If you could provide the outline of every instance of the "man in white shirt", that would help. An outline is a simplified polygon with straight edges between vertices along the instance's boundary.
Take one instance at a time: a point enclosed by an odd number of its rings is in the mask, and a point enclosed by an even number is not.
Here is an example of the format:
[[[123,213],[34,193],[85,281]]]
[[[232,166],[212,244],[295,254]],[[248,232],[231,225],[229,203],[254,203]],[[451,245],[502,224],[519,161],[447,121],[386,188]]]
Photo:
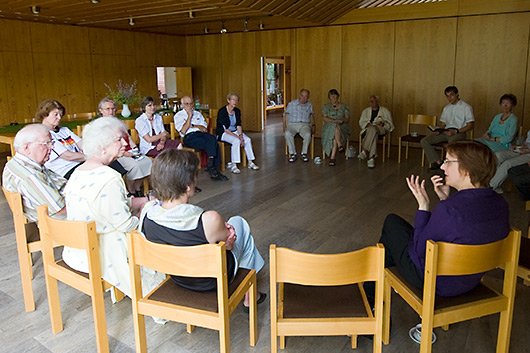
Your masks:
[[[466,132],[473,129],[474,123],[474,119],[472,107],[459,98],[458,89],[454,86],[450,86],[445,89],[445,96],[450,103],[444,107],[440,120],[439,126],[444,131],[437,131],[432,133],[421,140],[421,145],[424,150],[430,165],[430,170],[438,170],[442,164],[441,158],[434,148],[434,144],[442,142],[451,142],[459,140],[464,140],[466,137]]]
[[[312,105],[309,101],[310,92],[306,89],[302,89],[299,94],[298,98],[290,102],[289,103],[284,114],[283,125],[283,129],[289,152],[289,162],[292,163],[297,159],[294,138],[297,133],[303,138],[301,157],[304,162],[308,162],[307,152],[311,139],[311,134],[315,132],[315,128],[314,115]]]
[[[200,112],[193,110],[193,99],[189,96],[185,96],[180,100],[184,109],[175,114],[174,118],[175,128],[183,138],[183,142],[185,146],[197,149],[206,152],[208,156],[208,168],[211,178],[224,181],[229,179],[225,175],[221,174],[217,169],[221,162],[219,146],[216,137],[208,133],[206,121]]]

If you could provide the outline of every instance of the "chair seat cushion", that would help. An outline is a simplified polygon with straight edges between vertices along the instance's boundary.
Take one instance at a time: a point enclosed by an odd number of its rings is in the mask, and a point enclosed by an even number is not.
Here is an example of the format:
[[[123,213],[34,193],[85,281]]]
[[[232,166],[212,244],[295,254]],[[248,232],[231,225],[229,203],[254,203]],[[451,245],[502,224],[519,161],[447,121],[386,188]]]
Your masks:
[[[168,279],[163,285],[148,297],[148,299],[167,303],[171,304],[178,305],[214,312],[218,312],[217,291],[200,292],[189,290],[179,286],[172,280]],[[250,271],[247,269],[239,268],[234,279],[228,286],[228,295],[231,296]]]
[[[436,294],[435,301],[435,311],[441,309],[485,299],[496,297],[497,293],[481,283],[471,291],[461,295],[453,297],[443,297]],[[386,269],[391,272],[396,277],[411,290],[414,294],[420,298],[423,298],[423,288],[418,288],[413,286],[409,283],[406,280],[398,271],[397,267],[391,267]]]
[[[522,237],[521,240],[520,250],[519,265],[530,269],[530,238]]]
[[[89,278],[89,274],[84,272],[78,271],[72,268],[68,265],[61,259],[55,263],[60,266],[70,270],[75,273],[86,278],[87,279]]]
[[[413,136],[409,134],[408,134],[400,137],[401,141],[404,142],[409,142],[420,143],[420,141],[427,135],[423,135],[419,134],[417,136]]]
[[[350,317],[368,317],[358,285],[356,284],[341,286],[307,286],[284,283],[284,318],[327,318]]]

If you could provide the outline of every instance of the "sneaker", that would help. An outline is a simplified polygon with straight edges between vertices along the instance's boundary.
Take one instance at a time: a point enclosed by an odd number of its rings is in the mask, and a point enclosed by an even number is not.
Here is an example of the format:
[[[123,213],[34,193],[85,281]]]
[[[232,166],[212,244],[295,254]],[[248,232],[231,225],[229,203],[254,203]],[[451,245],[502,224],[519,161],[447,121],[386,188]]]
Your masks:
[[[228,162],[226,166],[227,169],[230,169],[232,167],[232,163],[230,162]]]
[[[301,156],[301,158],[303,161],[304,162],[308,162],[309,160],[307,156],[307,154],[303,153]]]
[[[240,169],[238,169],[237,164],[233,163],[235,164],[232,164],[230,169],[232,173],[237,174],[241,173],[240,172]]]
[[[248,166],[246,166],[250,169],[255,170],[259,170],[259,166],[256,165],[253,161],[249,161]]]
[[[155,323],[159,324],[160,325],[164,325],[169,321],[166,319],[160,318],[152,316],[153,319]]]
[[[364,160],[368,157],[367,156],[364,150],[361,150],[361,151],[358,155],[357,157],[359,158],[357,159]]]
[[[295,153],[296,154],[291,154],[288,161],[291,163],[295,162],[297,158],[297,154]]]
[[[368,169],[369,168],[375,168],[375,158],[370,158],[367,162]]]

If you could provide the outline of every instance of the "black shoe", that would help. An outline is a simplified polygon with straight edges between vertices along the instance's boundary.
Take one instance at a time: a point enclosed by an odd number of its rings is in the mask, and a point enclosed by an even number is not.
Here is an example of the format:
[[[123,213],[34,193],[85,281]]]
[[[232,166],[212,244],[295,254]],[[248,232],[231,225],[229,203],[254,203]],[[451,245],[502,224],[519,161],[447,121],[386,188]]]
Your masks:
[[[308,162],[309,160],[307,156],[307,154],[303,153],[301,156],[302,161],[304,162]]]
[[[268,294],[259,292],[260,296],[257,302],[258,305],[262,303],[266,300],[267,295]],[[249,313],[249,307],[247,307],[243,305],[243,309],[245,313]]]
[[[210,175],[212,179],[214,179],[224,181],[228,180],[228,177],[227,177],[216,170],[217,169],[212,168],[210,171]]]
[[[440,169],[440,168],[442,164],[443,163],[439,163],[435,162],[434,163],[433,162],[429,168],[429,170],[434,171]]]
[[[290,156],[288,161],[290,162],[288,163],[292,163],[295,162],[297,158],[297,154],[296,153],[291,155]]]
[[[198,193],[202,191],[203,190],[197,187],[196,186],[194,190],[196,194],[197,193]]]
[[[145,196],[143,192],[140,190],[136,190],[134,194],[135,197],[143,197]]]

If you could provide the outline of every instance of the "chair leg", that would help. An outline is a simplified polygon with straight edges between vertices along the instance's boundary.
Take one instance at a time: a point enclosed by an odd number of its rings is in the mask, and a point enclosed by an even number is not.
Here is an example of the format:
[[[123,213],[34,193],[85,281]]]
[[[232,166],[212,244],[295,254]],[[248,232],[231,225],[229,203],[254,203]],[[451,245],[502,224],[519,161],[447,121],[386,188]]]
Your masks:
[[[226,321],[225,319],[219,331],[220,343],[220,353],[229,353],[230,351],[230,346],[229,348],[230,341],[229,322],[228,317]]]
[[[105,316],[105,310],[103,298],[103,290],[98,290],[91,295],[92,303],[92,309],[93,313],[96,338],[97,349],[98,353],[108,353],[109,351],[107,328]]]
[[[348,156],[349,144],[349,140],[346,141],[345,154],[345,159],[348,160]]]
[[[250,289],[249,302],[249,326],[250,346],[255,346],[257,341],[257,289],[256,282],[255,280]]]
[[[45,277],[49,308],[52,330],[53,334],[57,334],[63,330],[63,326],[61,313],[57,281],[55,278],[49,277],[47,274]]]
[[[382,142],[383,140],[383,145],[382,160],[383,164],[385,161],[385,148],[386,136],[384,136]]]
[[[449,329],[449,324],[445,325],[443,325],[441,326],[444,331],[448,331]]]
[[[285,336],[279,336],[279,341],[280,349],[285,349]]]
[[[27,244],[21,244],[19,245],[17,240],[17,248],[19,260],[20,274],[21,278],[25,309],[26,312],[30,312],[35,310],[35,304],[32,283],[33,276],[32,271],[32,266],[31,253],[27,251]]]
[[[111,289],[113,292],[116,303],[121,301],[125,296],[123,292],[122,292],[117,288],[113,286]]]
[[[383,342],[385,345],[389,345],[390,323],[390,319],[391,297],[391,288],[387,281],[389,281],[385,278],[383,298]]]
[[[352,335],[351,338],[351,345],[352,349],[356,349],[357,347],[357,335]]]
[[[219,148],[221,155],[221,171],[224,171],[226,168],[226,161],[225,148],[224,143],[220,142],[218,142]]]
[[[135,335],[135,344],[137,353],[147,353],[146,329],[145,328],[145,316],[143,315],[137,314],[137,307],[133,306],[133,320]]]
[[[244,149],[245,148],[240,149],[242,150],[241,155],[242,160],[240,161],[242,161],[242,165],[243,167],[247,167],[247,158],[246,153]]]
[[[401,160],[401,138],[399,138],[398,143],[398,164],[400,164]]]
[[[314,135],[312,135],[311,140],[311,158],[314,159]]]
[[[387,159],[391,158],[390,157],[391,140],[391,133],[388,133],[388,137],[387,150]]]
[[[425,156],[424,150],[422,150],[422,155],[421,166],[424,167],[425,163],[424,164]]]
[[[433,322],[433,318],[431,317],[424,317],[422,320],[421,336],[420,353],[430,353],[432,348],[432,342]]]
[[[530,280],[523,280],[523,285],[528,286],[530,286]]]
[[[406,148],[405,159],[409,160],[408,159],[409,153],[409,142],[406,142]]]
[[[150,189],[149,182],[149,177],[145,177],[143,180],[143,185],[145,195]]]
[[[187,324],[186,323],[187,333],[192,333],[195,328],[195,325]]]
[[[513,305],[510,311],[510,303],[507,309],[500,314],[499,328],[497,342],[497,346],[496,353],[509,353],[510,335],[512,323]]]

